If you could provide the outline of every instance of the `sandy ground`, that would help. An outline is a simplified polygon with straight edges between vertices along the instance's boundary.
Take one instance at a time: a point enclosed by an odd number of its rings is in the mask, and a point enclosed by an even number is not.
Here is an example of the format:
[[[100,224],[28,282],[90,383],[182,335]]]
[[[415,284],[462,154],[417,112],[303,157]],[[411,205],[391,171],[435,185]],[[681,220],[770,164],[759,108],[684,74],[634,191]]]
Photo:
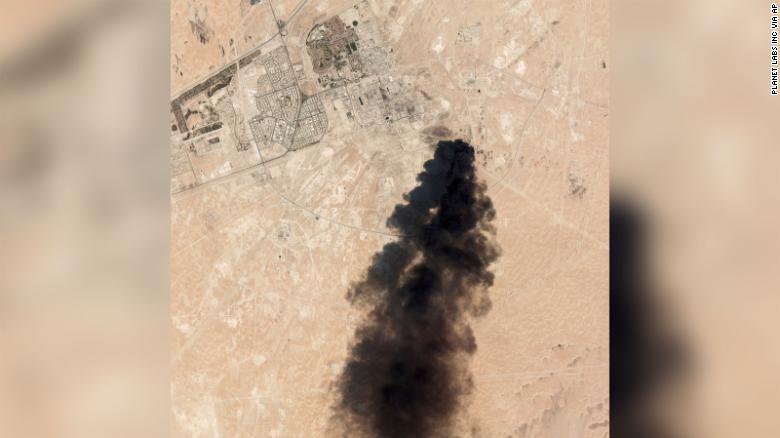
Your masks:
[[[471,322],[478,348],[470,363],[475,385],[457,422],[462,437],[608,437],[608,148],[609,113],[608,2],[381,0],[368,2],[384,48],[392,48],[392,68],[387,73],[416,107],[412,117],[363,127],[350,117],[336,93],[322,93],[329,130],[320,142],[172,195],[172,435],[191,437],[326,437],[336,395],[333,385],[344,364],[350,339],[361,315],[344,299],[350,285],[363,274],[373,253],[395,238],[384,221],[415,183],[414,178],[431,154],[432,138],[424,130],[442,126],[478,148],[479,172],[496,207],[497,238],[503,254],[494,267],[496,282],[490,293],[494,305],[488,314]],[[308,94],[319,93],[304,42],[313,25],[354,7],[344,0],[233,2],[174,0],[172,4],[172,89],[174,97],[268,39],[287,46],[291,63],[303,65],[298,86]],[[251,92],[252,83],[242,83],[239,73],[239,93]],[[275,21],[283,21],[281,35]],[[208,36],[202,44],[198,31]]]

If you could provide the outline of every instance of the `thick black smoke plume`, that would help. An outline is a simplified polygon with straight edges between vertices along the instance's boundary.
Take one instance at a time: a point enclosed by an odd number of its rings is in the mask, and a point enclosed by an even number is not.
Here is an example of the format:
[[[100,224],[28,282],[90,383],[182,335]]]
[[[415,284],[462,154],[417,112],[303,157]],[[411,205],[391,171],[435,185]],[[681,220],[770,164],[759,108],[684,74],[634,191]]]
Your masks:
[[[417,178],[418,186],[404,196],[406,204],[396,206],[387,224],[404,237],[375,254],[366,276],[349,291],[348,298],[352,303],[366,309],[367,317],[356,331],[348,362],[339,380],[340,398],[337,410],[349,437],[404,438],[421,438],[449,436],[455,416],[472,386],[466,358],[476,350],[476,342],[466,319],[486,313],[490,306],[486,289],[493,284],[493,274],[487,270],[500,254],[493,242],[495,211],[482,183],[476,179],[474,147],[460,140],[439,142],[433,158],[427,161]]]

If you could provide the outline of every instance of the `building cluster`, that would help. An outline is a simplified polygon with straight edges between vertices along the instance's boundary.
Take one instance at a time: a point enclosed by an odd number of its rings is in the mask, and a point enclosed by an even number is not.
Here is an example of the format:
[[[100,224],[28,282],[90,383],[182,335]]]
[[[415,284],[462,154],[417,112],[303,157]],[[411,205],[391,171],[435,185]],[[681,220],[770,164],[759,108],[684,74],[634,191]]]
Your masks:
[[[397,129],[393,124],[402,120],[414,122],[423,116],[423,108],[416,103],[413,83],[409,78],[395,74],[392,49],[387,44],[368,3],[362,2],[342,13],[314,26],[306,38],[306,51],[321,91],[312,95],[303,94],[298,82],[304,76],[302,64],[293,65],[282,38],[274,45],[260,47],[190,89],[171,102],[171,126],[172,134],[171,157],[172,191],[177,192],[258,164],[291,151],[317,143],[323,138],[329,126],[326,105],[340,106],[348,119],[359,127],[386,126]],[[462,40],[478,39],[479,27],[463,31]]]
[[[257,81],[257,93],[255,98],[258,114],[250,120],[250,124],[256,143],[266,145],[279,144],[288,149],[297,149],[317,142],[323,137],[327,127],[327,117],[319,96],[303,96],[299,89],[296,78],[297,73],[291,64],[285,47],[281,46],[258,58],[255,62],[262,66],[262,72]]]
[[[326,90],[329,98],[340,100],[347,113],[347,117],[361,127],[389,125],[404,119],[413,120],[422,113],[422,108],[415,103],[415,98],[410,91],[413,87],[403,78],[394,77],[393,49],[386,44],[375,17],[368,3],[364,1],[340,14],[314,26],[307,37],[306,45],[319,85]]]

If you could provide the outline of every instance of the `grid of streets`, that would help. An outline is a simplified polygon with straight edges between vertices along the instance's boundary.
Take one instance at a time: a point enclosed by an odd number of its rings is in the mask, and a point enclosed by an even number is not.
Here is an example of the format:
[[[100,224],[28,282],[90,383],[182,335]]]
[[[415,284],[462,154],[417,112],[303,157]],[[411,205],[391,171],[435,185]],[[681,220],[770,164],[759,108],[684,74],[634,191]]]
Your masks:
[[[228,176],[232,173],[262,164],[262,159],[258,154],[256,160],[234,162],[229,148],[238,153],[252,149],[256,155],[261,148],[277,144],[291,152],[316,143],[323,138],[328,127],[328,120],[323,102],[318,95],[308,96],[301,93],[296,78],[298,72],[290,61],[283,39],[282,45],[262,54],[261,47],[182,94],[172,102],[172,121],[174,133],[178,140],[172,141],[172,177],[187,181],[174,183],[173,192],[186,190],[215,178]],[[237,81],[240,77],[235,73],[248,67],[256,69],[260,74],[257,79],[254,100],[257,111],[249,111],[251,119],[246,120],[254,145],[244,133],[247,125],[236,114],[240,108],[241,88]],[[198,169],[198,164],[193,165],[193,158],[207,155],[227,164],[228,174],[209,174]],[[216,134],[222,136],[230,134],[234,141],[222,141],[214,139],[201,140]],[[220,129],[224,125],[230,127],[233,132],[229,134]],[[189,170],[194,176],[189,178],[185,175]],[[231,90],[225,95],[224,90]]]

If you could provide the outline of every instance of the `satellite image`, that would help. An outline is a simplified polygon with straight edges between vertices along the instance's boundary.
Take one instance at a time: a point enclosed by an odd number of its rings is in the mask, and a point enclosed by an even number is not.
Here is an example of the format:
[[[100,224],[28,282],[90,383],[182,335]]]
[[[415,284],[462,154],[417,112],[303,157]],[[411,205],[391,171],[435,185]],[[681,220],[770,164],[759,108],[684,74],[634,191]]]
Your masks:
[[[609,18],[607,1],[513,0],[171,0],[170,188],[171,192],[171,435],[179,437],[315,437],[440,438],[609,437],[609,302],[607,273],[609,252]]]
[[[191,438],[780,438],[780,341],[780,250],[780,205],[777,78],[780,8],[777,1],[427,0],[68,0],[8,3],[0,16],[0,204],[0,438]]]

